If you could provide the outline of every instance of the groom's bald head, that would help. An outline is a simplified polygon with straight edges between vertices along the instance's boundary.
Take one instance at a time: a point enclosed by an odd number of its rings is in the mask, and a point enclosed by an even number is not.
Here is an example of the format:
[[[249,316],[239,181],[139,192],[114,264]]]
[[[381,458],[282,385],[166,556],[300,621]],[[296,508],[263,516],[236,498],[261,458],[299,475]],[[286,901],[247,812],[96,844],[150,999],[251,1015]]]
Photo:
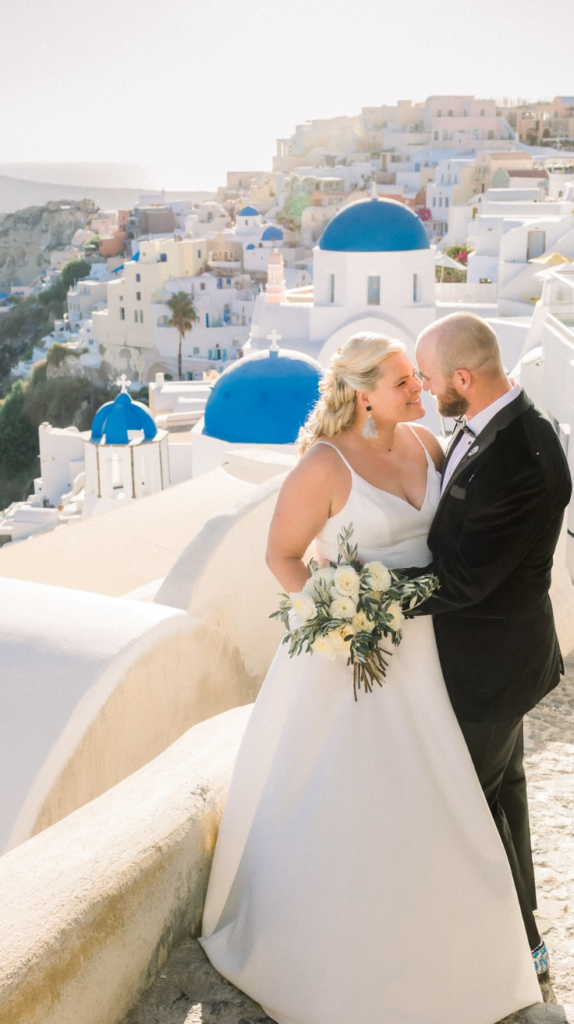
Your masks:
[[[465,369],[471,373],[490,378],[505,377],[500,350],[495,332],[482,318],[471,313],[462,312],[449,315],[429,325],[419,336],[417,343],[417,357],[430,358],[446,379],[451,379],[456,370]]]
[[[419,369],[424,380],[424,388],[436,397],[440,414],[444,416],[458,416],[480,410],[505,391],[509,386],[504,370],[497,338],[491,327],[475,314],[462,312],[449,315],[435,322],[425,329],[418,338],[416,352]]]

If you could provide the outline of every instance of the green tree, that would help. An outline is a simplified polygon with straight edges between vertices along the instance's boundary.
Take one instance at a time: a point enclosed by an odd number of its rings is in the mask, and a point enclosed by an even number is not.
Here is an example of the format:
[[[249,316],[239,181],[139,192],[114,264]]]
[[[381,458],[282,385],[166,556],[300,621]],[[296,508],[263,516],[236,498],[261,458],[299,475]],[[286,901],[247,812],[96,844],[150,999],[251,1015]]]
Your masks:
[[[185,334],[191,330],[194,323],[199,322],[199,316],[191,296],[186,292],[182,290],[173,294],[167,302],[165,303],[172,313],[171,317],[168,321],[168,326],[174,327],[178,330],[179,336],[178,361],[178,379],[182,380],[182,344]]]
[[[60,279],[67,293],[67,291],[74,282],[84,278],[90,274],[91,264],[82,259],[76,259],[70,261],[63,266],[60,276]]]
[[[24,400],[24,385],[20,382],[16,382],[12,388],[10,393],[0,406],[0,474],[9,478],[33,472],[38,449],[38,438],[37,431],[26,414]]]

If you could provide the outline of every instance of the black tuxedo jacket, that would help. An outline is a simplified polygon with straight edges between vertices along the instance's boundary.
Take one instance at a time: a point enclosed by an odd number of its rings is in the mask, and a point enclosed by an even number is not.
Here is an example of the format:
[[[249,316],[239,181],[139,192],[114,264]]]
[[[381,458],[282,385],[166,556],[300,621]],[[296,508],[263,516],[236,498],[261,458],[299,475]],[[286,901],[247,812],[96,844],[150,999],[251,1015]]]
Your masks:
[[[561,528],[564,510],[571,497],[571,482],[567,462],[554,427],[523,392],[490,421],[454,471],[441,499],[427,540],[434,560],[425,570],[436,574],[442,587],[420,608],[421,614],[432,614],[440,660],[451,701],[459,721],[496,722],[514,719],[527,712],[558,683],[562,665],[549,594],[553,556]]]

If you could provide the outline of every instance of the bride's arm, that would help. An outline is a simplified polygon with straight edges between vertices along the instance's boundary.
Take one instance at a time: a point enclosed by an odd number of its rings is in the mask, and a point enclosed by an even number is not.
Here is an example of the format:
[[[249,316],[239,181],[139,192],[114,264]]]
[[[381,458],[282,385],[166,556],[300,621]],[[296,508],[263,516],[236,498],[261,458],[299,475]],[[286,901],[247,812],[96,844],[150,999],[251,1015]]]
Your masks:
[[[338,468],[334,460],[340,463],[339,456],[325,445],[310,450],[287,477],[281,489],[269,531],[266,563],[287,593],[300,592],[310,575],[302,559],[309,546],[324,526],[330,514],[334,477]]]

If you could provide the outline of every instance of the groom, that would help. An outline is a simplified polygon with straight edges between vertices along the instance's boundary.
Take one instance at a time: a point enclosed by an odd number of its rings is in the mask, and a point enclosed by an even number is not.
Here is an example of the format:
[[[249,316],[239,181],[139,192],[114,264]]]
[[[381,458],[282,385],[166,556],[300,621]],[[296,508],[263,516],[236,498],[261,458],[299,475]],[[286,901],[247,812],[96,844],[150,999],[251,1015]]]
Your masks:
[[[441,499],[427,540],[434,560],[424,571],[435,572],[442,586],[420,610],[432,614],[441,664],[449,695],[509,859],[536,968],[540,978],[548,971],[548,957],[533,915],[536,904],[523,756],[523,717],[559,682],[562,665],[549,594],[552,560],[572,486],[568,466],[555,430],[518,385],[509,381],[504,371],[496,335],[486,322],[471,313],[455,313],[431,324],[418,338],[416,357],[425,388],[435,396],[442,416],[461,417],[447,452]]]

